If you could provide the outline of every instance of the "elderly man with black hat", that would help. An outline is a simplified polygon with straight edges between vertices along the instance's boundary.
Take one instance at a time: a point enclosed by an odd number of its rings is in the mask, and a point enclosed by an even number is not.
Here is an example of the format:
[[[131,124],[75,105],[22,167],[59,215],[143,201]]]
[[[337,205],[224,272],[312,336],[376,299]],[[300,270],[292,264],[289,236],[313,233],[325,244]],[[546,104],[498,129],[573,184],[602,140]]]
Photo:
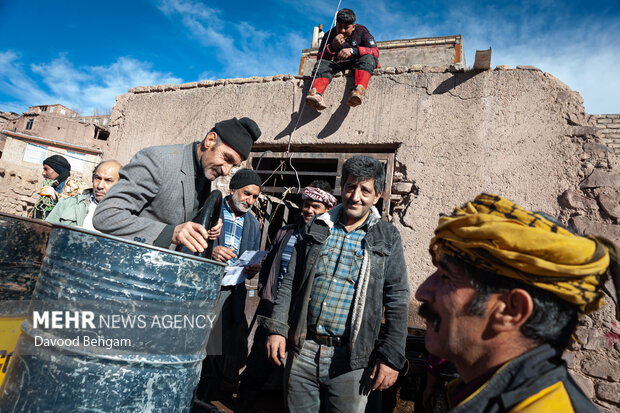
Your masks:
[[[208,230],[201,225],[192,221],[210,192],[211,182],[218,177],[228,175],[233,167],[238,165],[249,156],[253,143],[259,138],[261,132],[257,124],[250,118],[231,118],[217,123],[202,141],[185,144],[148,147],[138,152],[127,165],[120,170],[120,179],[98,206],[93,219],[94,228],[102,232],[164,247],[182,244],[193,252],[203,252],[207,247],[207,239],[215,239],[220,233],[222,222]]]
[[[207,358],[203,365],[202,376],[197,392],[198,398],[207,403],[217,398],[220,378],[232,383],[238,379],[239,371],[244,365],[247,357],[247,343],[248,327],[244,312],[247,291],[244,277],[239,277],[234,285],[222,285],[216,307],[213,311],[217,316],[207,348]],[[223,222],[223,229],[214,243],[212,258],[221,262],[232,263],[246,251],[255,251],[259,249],[260,239],[260,224],[250,210],[260,194],[262,182],[258,174],[249,169],[241,169],[235,173],[229,184],[230,194],[224,198],[220,217]],[[260,264],[244,267],[243,274],[248,278],[253,278],[260,269]]]
[[[425,342],[428,352],[453,362],[460,377],[448,385],[447,402],[452,412],[598,412],[595,407],[570,376],[562,356],[577,325],[579,313],[587,313],[597,310],[603,302],[602,288],[610,271],[617,285],[618,278],[618,246],[602,237],[583,237],[575,235],[544,215],[527,210],[499,196],[483,193],[440,220],[429,248],[437,270],[422,283],[415,294],[421,303],[420,314],[428,321]]]
[[[44,184],[40,191],[41,197],[31,212],[33,218],[45,219],[57,202],[60,195],[70,175],[71,170],[71,166],[67,159],[60,155],[53,155],[43,160],[43,166],[42,175],[51,185]],[[47,202],[40,202],[45,199]]]
[[[347,104],[352,107],[360,105],[373,72],[379,65],[379,52],[375,40],[366,27],[355,23],[356,19],[355,13],[350,9],[345,8],[338,11],[336,18],[337,24],[323,37],[317,57],[317,63],[314,69],[315,78],[306,99],[307,104],[319,111],[324,110],[327,106],[324,102],[322,95],[329,84],[335,73],[349,69],[354,70],[355,86],[350,95]]]

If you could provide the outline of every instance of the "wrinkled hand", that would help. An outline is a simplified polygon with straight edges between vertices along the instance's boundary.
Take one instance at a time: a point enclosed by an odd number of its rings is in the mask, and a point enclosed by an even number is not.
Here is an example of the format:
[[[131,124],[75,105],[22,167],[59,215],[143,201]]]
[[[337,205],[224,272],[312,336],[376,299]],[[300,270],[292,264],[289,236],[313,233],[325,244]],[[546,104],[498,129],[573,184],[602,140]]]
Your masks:
[[[200,224],[193,222],[185,222],[185,223],[177,225],[174,230],[172,239],[172,243],[177,244],[182,244],[193,252],[203,252],[207,247],[207,243],[206,239],[208,236],[207,230]]]
[[[252,279],[260,270],[261,269],[261,265],[260,263],[256,263],[256,264],[249,265],[245,267],[244,267],[243,271],[248,279]]]
[[[286,341],[285,337],[276,334],[268,335],[267,344],[267,355],[268,359],[271,359],[278,367],[282,364],[280,360],[284,359],[286,352]]]
[[[384,390],[390,387],[395,383],[397,379],[399,374],[398,370],[392,368],[381,360],[377,360],[374,367],[370,378],[374,380],[372,390]]]
[[[212,259],[222,262],[226,262],[229,260],[237,257],[233,249],[223,246],[216,246],[213,250],[212,255]]]
[[[336,48],[342,47],[346,40],[343,34],[339,34],[333,39],[332,44],[332,45],[335,49]]]
[[[40,195],[42,196],[46,196],[50,197],[55,201],[57,200],[58,196],[58,195],[52,186],[45,186],[40,189]]]
[[[349,59],[352,55],[350,48],[346,48],[339,51],[337,57],[338,60],[344,60]]]
[[[214,240],[218,238],[220,234],[223,224],[222,220],[220,217],[217,224],[207,231],[208,233],[208,239],[210,240]]]

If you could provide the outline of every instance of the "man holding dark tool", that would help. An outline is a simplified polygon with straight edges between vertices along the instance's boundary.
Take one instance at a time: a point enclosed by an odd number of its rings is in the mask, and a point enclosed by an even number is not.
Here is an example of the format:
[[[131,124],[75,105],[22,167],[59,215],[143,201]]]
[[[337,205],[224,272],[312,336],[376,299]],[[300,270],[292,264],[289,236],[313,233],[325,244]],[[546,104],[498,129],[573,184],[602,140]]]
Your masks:
[[[203,252],[207,247],[207,239],[215,239],[220,233],[222,222],[208,230],[198,223],[192,222],[210,191],[212,181],[219,176],[227,176],[233,167],[238,165],[249,156],[253,143],[259,138],[261,132],[257,124],[250,118],[231,118],[217,123],[201,142],[187,144],[149,147],[138,152],[127,165],[120,170],[120,179],[97,208],[93,220],[94,227],[103,232],[162,247],[182,244],[193,252]]]

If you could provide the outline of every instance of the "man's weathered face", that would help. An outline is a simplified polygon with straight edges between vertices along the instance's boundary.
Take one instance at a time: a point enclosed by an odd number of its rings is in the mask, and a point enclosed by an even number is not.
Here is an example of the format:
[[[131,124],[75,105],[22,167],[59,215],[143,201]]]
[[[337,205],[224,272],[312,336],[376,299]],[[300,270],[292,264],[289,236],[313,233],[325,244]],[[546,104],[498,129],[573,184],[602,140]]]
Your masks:
[[[324,203],[316,201],[310,199],[306,199],[303,203],[301,215],[305,223],[308,223],[315,215],[319,215],[327,211],[328,209]]]
[[[341,34],[346,38],[350,37],[355,29],[356,25],[357,24],[351,24],[337,23],[336,27],[337,33],[337,34]]]
[[[59,174],[52,168],[49,165],[45,164],[43,166],[42,176],[46,179],[51,179],[51,180],[55,179],[59,177]]]
[[[100,165],[95,172],[93,178],[93,193],[96,200],[101,201],[105,196],[111,187],[118,182],[120,165],[114,162],[107,162]]]
[[[419,313],[427,320],[425,342],[427,350],[432,354],[454,362],[470,357],[476,353],[480,348],[479,344],[488,320],[488,316],[476,316],[468,314],[468,306],[477,294],[471,278],[463,269],[444,257],[439,261],[439,268],[421,284],[415,294],[415,298],[423,303]]]
[[[238,214],[242,214],[248,212],[253,205],[260,194],[260,187],[252,184],[235,190],[231,190],[232,209]]]
[[[234,149],[222,142],[217,143],[217,135],[214,133],[209,133],[202,144],[201,143],[203,151],[201,157],[201,163],[205,176],[210,182],[221,176],[227,176],[234,167],[239,165],[243,159]]]
[[[380,198],[382,194],[375,191],[374,183],[374,179],[360,181],[355,177],[349,176],[346,181],[342,186],[343,222],[355,221],[366,217],[372,206],[376,204]]]

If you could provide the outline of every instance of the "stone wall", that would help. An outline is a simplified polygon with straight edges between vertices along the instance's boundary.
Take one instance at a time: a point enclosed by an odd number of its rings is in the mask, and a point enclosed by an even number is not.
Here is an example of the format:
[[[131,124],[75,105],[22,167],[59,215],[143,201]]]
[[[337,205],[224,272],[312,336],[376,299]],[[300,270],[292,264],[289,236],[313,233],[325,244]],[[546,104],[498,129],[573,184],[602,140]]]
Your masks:
[[[601,129],[602,141],[617,154],[620,154],[620,114],[606,114],[601,115],[592,115],[595,125]]]
[[[559,198],[560,216],[563,222],[567,222],[577,233],[584,235],[601,235],[620,243],[620,175],[610,162],[615,162],[611,150],[598,139],[592,136],[583,141],[583,151],[580,155],[579,184],[565,191]],[[588,396],[597,402],[601,412],[617,412],[620,407],[620,364],[617,359],[620,352],[620,325],[615,316],[617,305],[609,295],[604,299],[608,304],[597,312],[581,318],[575,336],[575,340],[564,357],[568,364],[573,377]]]
[[[0,111],[0,130],[6,129],[7,127],[10,123],[11,122],[19,117],[19,115],[13,112],[4,112]]]
[[[24,155],[28,142],[0,133],[0,137],[5,137],[6,141],[0,162],[0,212],[8,213],[25,216],[39,198],[39,191],[44,179],[41,174],[43,165],[39,162],[24,161]],[[82,166],[81,170],[74,169],[71,174],[74,179],[78,179],[90,186],[93,168],[102,158],[96,153],[83,154],[83,159],[80,163]],[[48,144],[47,151],[43,154],[43,158],[56,154],[64,156],[70,160],[72,150],[68,152],[66,148],[58,147]]]

